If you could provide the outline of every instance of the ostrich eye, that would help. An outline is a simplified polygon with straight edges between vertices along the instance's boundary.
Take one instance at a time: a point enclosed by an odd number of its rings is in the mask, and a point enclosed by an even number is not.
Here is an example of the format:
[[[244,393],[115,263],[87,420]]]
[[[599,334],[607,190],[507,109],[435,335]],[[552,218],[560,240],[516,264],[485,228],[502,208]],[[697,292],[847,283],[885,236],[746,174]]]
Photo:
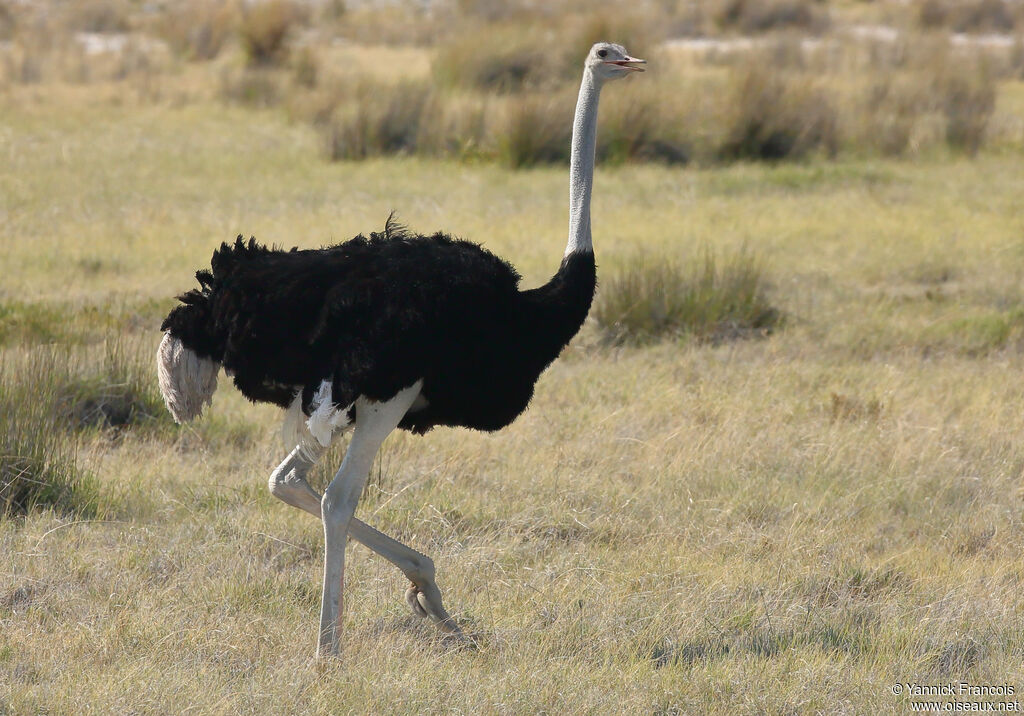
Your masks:
[[[597,52],[599,57],[603,58],[607,56],[607,50],[602,49]]]

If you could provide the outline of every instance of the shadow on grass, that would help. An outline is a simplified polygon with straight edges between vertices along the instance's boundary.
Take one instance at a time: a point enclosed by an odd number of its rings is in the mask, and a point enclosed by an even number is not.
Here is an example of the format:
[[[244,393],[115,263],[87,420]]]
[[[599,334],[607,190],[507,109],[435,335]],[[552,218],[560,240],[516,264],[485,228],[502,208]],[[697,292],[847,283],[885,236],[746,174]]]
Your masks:
[[[724,633],[697,640],[677,642],[667,638],[644,650],[640,655],[658,668],[669,666],[691,666],[701,663],[711,663],[730,658],[749,656],[766,659],[777,657],[787,650],[812,647],[826,654],[857,655],[866,652],[869,647],[869,638],[863,628],[852,625],[819,624],[800,630],[789,629],[777,630],[765,625],[733,633]]]

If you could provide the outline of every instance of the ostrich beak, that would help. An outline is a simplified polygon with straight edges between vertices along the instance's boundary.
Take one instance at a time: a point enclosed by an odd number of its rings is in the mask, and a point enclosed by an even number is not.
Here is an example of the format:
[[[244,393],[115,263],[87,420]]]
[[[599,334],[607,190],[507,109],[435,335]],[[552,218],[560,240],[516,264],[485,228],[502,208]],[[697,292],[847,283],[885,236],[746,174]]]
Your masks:
[[[643,67],[633,66],[635,65],[646,64],[646,60],[630,57],[628,57],[622,60],[606,61],[605,64],[615,65],[625,69],[640,72],[646,71]]]

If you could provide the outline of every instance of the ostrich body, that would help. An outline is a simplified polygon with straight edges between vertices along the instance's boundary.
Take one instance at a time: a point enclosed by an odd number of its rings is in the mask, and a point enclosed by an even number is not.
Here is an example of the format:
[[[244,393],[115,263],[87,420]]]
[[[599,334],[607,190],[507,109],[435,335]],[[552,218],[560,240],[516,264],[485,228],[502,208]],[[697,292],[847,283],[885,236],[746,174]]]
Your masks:
[[[590,220],[598,99],[602,83],[643,69],[621,46],[599,42],[587,56],[574,122],[570,174],[569,242],[559,270],[546,285],[520,292],[518,273],[509,264],[475,244],[444,235],[416,236],[388,220],[383,231],[322,249],[281,251],[238,239],[214,252],[210,269],[195,274],[201,287],[184,294],[160,327],[165,333],[158,354],[158,372],[164,400],[178,423],[198,416],[215,391],[217,370],[222,366],[240,391],[253,402],[270,402],[287,409],[285,438],[294,449],[269,478],[273,495],[324,520],[325,564],[318,655],[338,653],[345,544],[349,535],[397,565],[412,582],[405,596],[413,611],[461,637],[459,628],[443,607],[431,559],[355,519],[354,512],[380,444],[396,427],[422,433],[439,424],[491,431],[507,426],[529,405],[537,378],[579,330],[589,310],[596,283]],[[322,497],[307,484],[306,474],[335,436],[348,428],[354,431],[342,465]]]

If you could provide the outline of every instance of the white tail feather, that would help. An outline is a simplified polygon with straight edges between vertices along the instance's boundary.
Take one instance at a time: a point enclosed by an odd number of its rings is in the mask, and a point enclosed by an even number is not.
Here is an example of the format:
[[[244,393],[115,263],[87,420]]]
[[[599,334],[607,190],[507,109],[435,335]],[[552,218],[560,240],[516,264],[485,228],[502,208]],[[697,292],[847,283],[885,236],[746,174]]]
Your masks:
[[[308,431],[322,447],[328,447],[331,443],[335,432],[349,427],[349,411],[352,406],[338,406],[333,401],[331,380],[323,380],[310,404],[311,413],[306,423]]]
[[[210,404],[217,385],[218,363],[210,359],[200,357],[169,333],[165,333],[157,352],[157,363],[159,387],[168,409],[177,423],[187,422],[201,415],[204,406]]]

